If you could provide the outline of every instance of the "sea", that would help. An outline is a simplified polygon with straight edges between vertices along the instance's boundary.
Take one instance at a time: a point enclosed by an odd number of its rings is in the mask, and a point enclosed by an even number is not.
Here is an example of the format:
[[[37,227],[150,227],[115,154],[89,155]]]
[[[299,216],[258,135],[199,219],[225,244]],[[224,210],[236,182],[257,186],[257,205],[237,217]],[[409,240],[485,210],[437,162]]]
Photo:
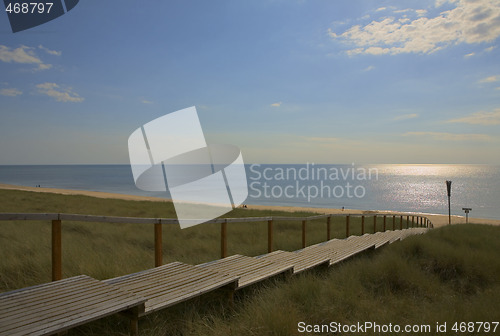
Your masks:
[[[259,205],[350,209],[369,210],[378,210],[448,214],[448,199],[446,181],[452,181],[450,198],[451,210],[452,215],[464,215],[463,208],[472,208],[470,216],[478,218],[500,219],[500,166],[490,165],[450,165],[434,164],[412,165],[387,164],[383,165],[340,165],[308,163],[304,164],[245,164],[246,180],[228,182],[230,192],[234,187],[248,192],[248,196],[244,203],[248,206]],[[124,194],[170,198],[168,190],[161,192],[144,191],[137,188],[129,165],[5,165],[0,167],[0,183],[24,186],[97,191]]]

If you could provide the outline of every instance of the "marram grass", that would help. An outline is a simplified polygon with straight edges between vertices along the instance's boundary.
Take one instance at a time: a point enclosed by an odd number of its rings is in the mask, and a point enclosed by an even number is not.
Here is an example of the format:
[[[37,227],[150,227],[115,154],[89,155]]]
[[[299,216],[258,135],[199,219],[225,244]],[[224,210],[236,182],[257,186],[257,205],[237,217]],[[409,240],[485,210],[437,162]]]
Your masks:
[[[239,292],[233,306],[228,305],[224,296],[212,293],[143,318],[140,322],[140,334],[150,336],[177,335],[305,335],[298,332],[297,323],[320,324],[335,322],[344,324],[371,321],[381,324],[425,324],[448,323],[448,330],[454,322],[500,321],[500,280],[500,227],[473,224],[447,227],[433,230],[424,235],[411,237],[326,270],[311,271],[291,278],[268,281]],[[104,279],[153,267],[153,225],[63,222],[63,269],[65,277],[82,274]],[[50,222],[4,221],[0,223],[0,292],[50,281]],[[127,201],[15,191],[0,190],[0,212],[58,212],[103,215],[149,217],[175,217],[170,203]],[[163,226],[164,262],[177,260],[194,264],[216,259],[220,257],[220,226],[210,224],[180,231],[176,226]],[[258,255],[267,252],[267,225],[263,222],[228,225],[228,254]],[[113,316],[69,331],[69,335],[126,335],[128,328],[127,320],[119,316]],[[274,223],[276,249],[295,250],[301,246],[301,222]],[[326,237],[325,220],[308,222],[307,244],[323,241]],[[308,213],[290,213],[237,209],[226,217],[265,216],[310,216]],[[332,222],[332,237],[345,237],[345,221],[339,218]],[[351,219],[353,235],[359,229],[359,220]],[[366,231],[373,230],[373,221],[367,220]],[[383,225],[377,221],[378,230]]]

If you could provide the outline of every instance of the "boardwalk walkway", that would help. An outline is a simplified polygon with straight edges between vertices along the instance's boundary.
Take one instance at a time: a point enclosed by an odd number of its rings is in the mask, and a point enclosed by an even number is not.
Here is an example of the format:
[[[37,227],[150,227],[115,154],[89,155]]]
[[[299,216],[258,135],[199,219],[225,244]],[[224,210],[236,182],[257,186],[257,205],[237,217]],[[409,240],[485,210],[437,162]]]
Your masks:
[[[140,272],[102,281],[83,275],[41,285],[0,294],[0,336],[27,335],[50,335],[117,313],[123,313],[131,319],[131,335],[137,334],[137,319],[142,316],[216,290],[225,290],[231,292],[276,276],[296,274],[317,267],[327,267],[369,250],[376,249],[409,236],[425,233],[427,228],[412,228],[402,230],[381,232],[359,236],[351,236],[346,239],[334,239],[293,252],[279,250],[256,257],[237,255],[198,265],[190,265],[179,262],[175,262]]]

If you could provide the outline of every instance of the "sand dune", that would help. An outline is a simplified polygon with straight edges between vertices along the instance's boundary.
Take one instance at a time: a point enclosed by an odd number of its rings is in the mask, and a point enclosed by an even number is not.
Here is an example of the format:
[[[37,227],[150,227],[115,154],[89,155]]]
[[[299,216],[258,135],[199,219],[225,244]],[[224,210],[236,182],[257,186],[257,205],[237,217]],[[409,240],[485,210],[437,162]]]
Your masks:
[[[20,190],[38,192],[44,192],[68,195],[82,195],[101,198],[107,198],[127,200],[142,201],[169,202],[169,200],[161,198],[122,194],[101,192],[93,191],[46,188],[30,187],[4,184],[0,184],[0,189]],[[298,207],[272,206],[252,205],[248,205],[248,208],[264,210],[273,210],[294,212],[303,211],[321,214],[376,214],[399,213],[395,212],[377,210],[332,209],[330,208]],[[440,227],[448,224],[448,216],[439,214],[416,213],[414,214],[423,215],[427,217],[431,220],[435,227]],[[477,223],[495,225],[500,225],[500,220],[473,218],[469,218],[469,223]],[[452,224],[464,224],[466,220],[464,216],[452,216]]]

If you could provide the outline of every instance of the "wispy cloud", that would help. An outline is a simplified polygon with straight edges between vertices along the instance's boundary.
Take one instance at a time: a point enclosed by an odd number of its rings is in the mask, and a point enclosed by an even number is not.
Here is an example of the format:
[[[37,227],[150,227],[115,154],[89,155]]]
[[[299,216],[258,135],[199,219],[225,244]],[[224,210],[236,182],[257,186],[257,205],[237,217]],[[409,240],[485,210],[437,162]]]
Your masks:
[[[38,48],[42,50],[51,55],[57,56],[61,56],[62,54],[62,52],[60,51],[51,50],[41,45],[39,45]]]
[[[428,13],[427,10],[423,9],[418,9],[414,11],[417,13],[416,14],[420,17],[424,16]]]
[[[452,142],[469,141],[490,142],[496,140],[492,136],[485,134],[463,134],[440,132],[427,132],[424,131],[420,132],[408,132],[403,134],[403,136],[422,137],[428,137],[434,140],[443,141],[454,141]]]
[[[140,101],[144,104],[154,104],[154,102],[152,101],[143,99],[143,100]]]
[[[272,107],[280,107],[282,104],[281,100],[280,102],[277,102],[270,105]]]
[[[362,71],[368,72],[371,71],[375,69],[375,66],[371,65],[367,67]]]
[[[472,57],[476,55],[473,51],[472,53],[471,53],[464,55],[464,58],[468,58]]]
[[[62,88],[55,83],[51,83],[47,82],[40,84],[36,85],[39,93],[46,95],[54,99],[59,102],[75,102],[79,103],[84,101],[84,98],[81,97],[70,88]]]
[[[463,123],[475,125],[500,125],[500,107],[491,112],[482,111],[471,114],[471,115],[456,119],[449,120],[446,122],[453,123]]]
[[[407,21],[405,13],[403,19],[394,17],[387,17],[371,22],[366,25],[356,25],[341,33],[338,34],[329,29],[330,37],[356,46],[347,52],[350,55],[362,54],[381,55],[388,54],[393,55],[405,53],[413,53],[430,54],[448,46],[464,43],[471,44],[491,42],[500,36],[500,2],[489,0],[450,0],[449,3],[455,5],[454,9],[447,10],[432,18],[424,17],[428,13],[423,9],[414,10],[418,17]],[[442,5],[443,1],[436,0],[436,6]]]
[[[17,48],[13,49],[3,45],[0,45],[0,61],[9,63],[32,64],[38,66],[33,70],[42,70],[51,69],[52,65],[44,63],[36,54],[33,48],[25,46],[21,46]]]
[[[22,95],[23,92],[15,88],[5,88],[0,90],[0,95],[14,97],[20,95]]]
[[[490,47],[486,48],[485,47],[484,52],[489,52],[493,51],[496,47],[497,46],[492,46]]]
[[[490,76],[482,79],[478,81],[480,82],[478,83],[491,83],[496,82],[500,80],[500,76],[493,75],[495,76]]]
[[[409,114],[401,115],[394,117],[393,120],[405,120],[417,118],[419,117],[419,114],[413,113],[414,114]]]

